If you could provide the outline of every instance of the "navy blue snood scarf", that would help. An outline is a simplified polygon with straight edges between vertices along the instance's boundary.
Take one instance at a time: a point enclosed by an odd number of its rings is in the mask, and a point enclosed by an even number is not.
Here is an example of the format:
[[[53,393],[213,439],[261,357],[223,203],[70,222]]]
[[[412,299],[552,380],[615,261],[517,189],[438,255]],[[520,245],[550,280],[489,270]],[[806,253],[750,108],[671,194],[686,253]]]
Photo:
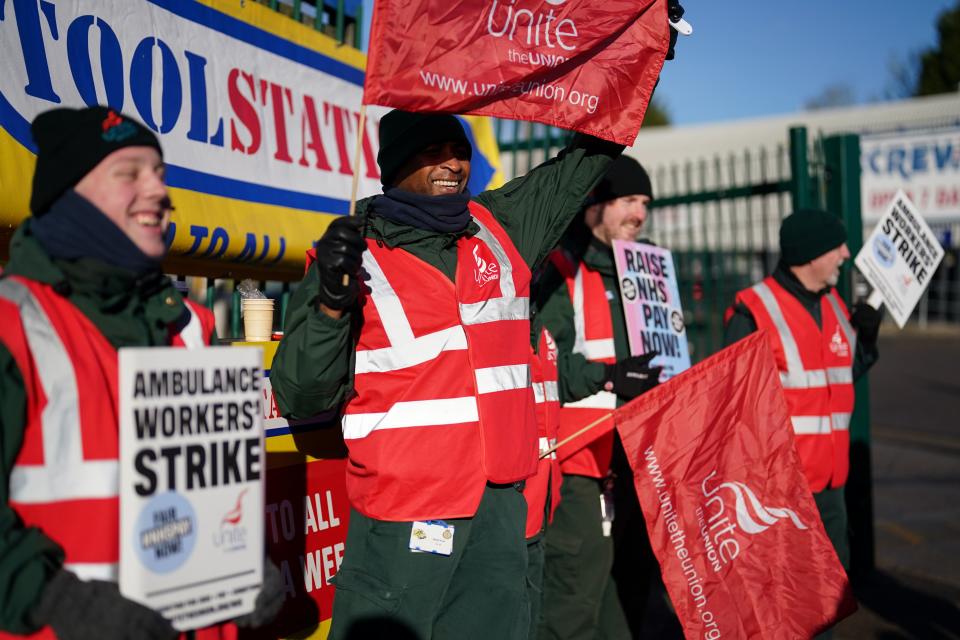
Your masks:
[[[142,275],[160,270],[161,261],[145,255],[123,231],[92,203],[70,189],[57,199],[43,215],[34,217],[30,228],[36,239],[52,258],[67,260],[90,258]]]
[[[467,228],[471,218],[468,207],[471,196],[467,190],[459,194],[433,196],[417,194],[394,187],[385,187],[383,195],[376,197],[370,205],[374,213],[390,220],[421,229],[443,233],[457,233]]]

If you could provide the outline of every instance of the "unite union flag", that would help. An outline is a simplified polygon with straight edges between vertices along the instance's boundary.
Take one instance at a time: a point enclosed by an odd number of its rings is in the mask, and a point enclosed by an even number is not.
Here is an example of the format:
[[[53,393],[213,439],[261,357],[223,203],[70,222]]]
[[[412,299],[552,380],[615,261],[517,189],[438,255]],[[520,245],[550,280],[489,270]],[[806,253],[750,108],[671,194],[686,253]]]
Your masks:
[[[663,578],[687,639],[748,638],[810,638],[856,610],[850,584],[823,527],[799,464],[779,376],[765,335],[758,331],[617,410],[615,418],[632,469],[651,543],[659,561]]]
[[[363,103],[411,110],[483,115],[533,121],[579,131],[628,146],[634,141],[664,61],[670,40],[665,0],[423,0],[375,0]]]

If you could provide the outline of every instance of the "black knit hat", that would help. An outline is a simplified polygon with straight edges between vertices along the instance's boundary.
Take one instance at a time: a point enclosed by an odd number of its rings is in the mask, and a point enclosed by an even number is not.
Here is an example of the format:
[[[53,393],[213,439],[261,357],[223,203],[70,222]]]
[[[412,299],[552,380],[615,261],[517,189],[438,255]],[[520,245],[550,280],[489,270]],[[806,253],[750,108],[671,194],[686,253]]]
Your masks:
[[[37,148],[37,162],[33,180],[30,208],[34,216],[43,214],[65,191],[77,183],[109,154],[124,147],[137,146],[151,146],[163,156],[159,141],[153,132],[137,121],[108,107],[97,106],[83,109],[59,108],[40,113],[33,121],[31,129]]]
[[[450,114],[412,113],[394,109],[382,118],[379,126],[380,148],[377,158],[381,173],[381,181],[383,185],[390,186],[397,173],[409,158],[431,144],[446,142],[462,142],[470,151],[471,158],[473,149],[458,119]]]
[[[781,258],[786,265],[793,266],[805,264],[845,243],[847,239],[847,233],[839,217],[826,211],[814,209],[797,210],[784,219],[780,228],[780,240]]]
[[[652,199],[653,197],[651,181],[647,173],[638,161],[629,156],[619,155],[613,162],[593,192],[592,202],[600,203],[631,195],[644,195]]]

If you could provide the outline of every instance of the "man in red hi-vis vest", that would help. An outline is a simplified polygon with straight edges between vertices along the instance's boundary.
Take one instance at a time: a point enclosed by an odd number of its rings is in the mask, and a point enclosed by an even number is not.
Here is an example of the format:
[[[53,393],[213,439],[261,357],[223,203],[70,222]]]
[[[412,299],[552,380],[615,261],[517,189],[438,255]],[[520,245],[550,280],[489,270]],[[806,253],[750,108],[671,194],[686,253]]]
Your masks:
[[[537,431],[530,371],[529,275],[545,258],[622,146],[578,134],[559,155],[499,189],[472,195],[468,189],[473,148],[456,116],[391,111],[381,119],[378,163],[385,192],[357,203],[358,217],[336,219],[317,244],[311,266],[293,298],[284,334],[270,376],[281,412],[296,419],[342,407],[342,431],[348,450],[346,488],[352,506],[343,562],[337,575],[330,637],[526,638],[530,616],[526,587],[525,502],[520,490],[537,469]]]
[[[551,255],[551,265],[538,282],[537,300],[544,300],[540,319],[555,337],[559,349],[560,441],[609,414],[618,406],[657,385],[660,368],[648,366],[655,353],[631,358],[612,248],[613,239],[636,240],[646,220],[652,189],[649,177],[638,161],[623,155],[615,161],[596,188],[583,215],[583,224],[573,225],[562,247]],[[560,504],[545,537],[544,601],[538,638],[592,638],[600,635],[611,638],[631,637],[630,625],[639,628],[646,597],[646,587],[657,563],[645,546],[646,532],[633,487],[631,472],[619,446],[610,420],[557,451],[563,475]],[[612,574],[615,538],[625,541],[624,557],[632,557],[623,580],[615,584]],[[611,460],[621,460],[617,473],[623,477],[610,487]]]
[[[119,547],[117,350],[122,347],[167,346],[202,348],[214,339],[213,313],[181,296],[161,269],[171,208],[164,179],[162,152],[157,137],[140,123],[105,106],[82,109],[57,109],[40,114],[31,126],[38,153],[30,204],[32,215],[17,230],[11,241],[9,262],[0,281],[0,481],[0,638],[24,636],[76,640],[113,638],[175,638],[179,635],[161,615],[120,595],[117,585]],[[238,625],[257,626],[272,619],[284,601],[278,569],[269,563],[265,564],[266,583],[253,613],[234,622],[195,631],[196,640],[236,638]]]
[[[881,312],[864,303],[857,303],[851,316],[836,290],[842,263],[850,257],[846,242],[846,231],[837,216],[822,210],[800,210],[785,218],[780,229],[781,259],[770,277],[736,294],[734,306],[727,312],[725,343],[731,344],[759,329],[767,334],[776,359],[790,414],[797,448],[807,482],[816,502],[827,533],[843,565],[848,566],[847,520],[844,490],[849,468],[849,421],[854,408],[854,381],[872,365],[878,357],[877,342]]]

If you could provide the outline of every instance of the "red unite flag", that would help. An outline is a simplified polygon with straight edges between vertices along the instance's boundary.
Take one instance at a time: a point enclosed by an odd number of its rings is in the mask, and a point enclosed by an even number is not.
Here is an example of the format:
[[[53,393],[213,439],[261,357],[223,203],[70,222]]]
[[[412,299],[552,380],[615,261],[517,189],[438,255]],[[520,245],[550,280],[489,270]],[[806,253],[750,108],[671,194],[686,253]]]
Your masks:
[[[688,639],[743,638],[811,638],[857,609],[848,579],[825,532],[814,501],[801,470],[777,369],[765,335],[758,331],[616,411],[617,426],[631,464],[652,547],[658,558],[665,584]]]
[[[669,42],[666,0],[394,0],[375,0],[363,103],[412,110],[484,115],[539,122],[586,133],[629,146],[634,141],[664,61]]]

